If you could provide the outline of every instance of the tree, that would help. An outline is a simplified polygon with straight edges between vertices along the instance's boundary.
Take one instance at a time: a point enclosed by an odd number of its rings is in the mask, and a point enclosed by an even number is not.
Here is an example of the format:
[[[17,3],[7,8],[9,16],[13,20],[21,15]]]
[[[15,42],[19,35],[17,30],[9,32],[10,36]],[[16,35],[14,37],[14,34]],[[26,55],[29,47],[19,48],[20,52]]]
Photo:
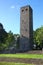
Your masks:
[[[17,38],[16,48],[19,49],[20,48],[20,44],[19,40],[20,42],[20,37]]]
[[[13,41],[15,40],[14,37],[13,33],[10,31],[9,32],[7,35],[8,36],[4,38],[4,42],[2,43],[1,41],[0,46],[0,52],[2,50],[6,50],[7,49],[11,46],[13,45]]]
[[[7,37],[5,40],[6,40],[5,43],[7,46],[8,47],[14,45],[12,44],[15,39],[14,40],[14,36],[12,32],[10,30]]]
[[[42,48],[43,42],[43,26],[41,27],[37,29],[35,29],[37,30],[33,32],[34,42],[35,44],[41,48]]]

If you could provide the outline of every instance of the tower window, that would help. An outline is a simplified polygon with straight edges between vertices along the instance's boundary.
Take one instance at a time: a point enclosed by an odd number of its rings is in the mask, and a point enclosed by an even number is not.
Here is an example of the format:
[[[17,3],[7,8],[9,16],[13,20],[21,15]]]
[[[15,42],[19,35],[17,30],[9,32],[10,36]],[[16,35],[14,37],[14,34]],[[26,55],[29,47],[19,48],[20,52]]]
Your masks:
[[[22,12],[24,11],[23,9]]]
[[[29,9],[26,8],[25,10],[27,11]]]

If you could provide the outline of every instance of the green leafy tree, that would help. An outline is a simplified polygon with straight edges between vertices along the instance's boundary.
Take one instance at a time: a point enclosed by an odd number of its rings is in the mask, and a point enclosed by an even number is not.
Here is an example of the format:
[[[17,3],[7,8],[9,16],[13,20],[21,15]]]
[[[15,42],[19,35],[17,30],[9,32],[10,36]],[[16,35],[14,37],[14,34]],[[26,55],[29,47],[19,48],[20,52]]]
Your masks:
[[[12,33],[10,30],[6,39],[5,38],[6,42],[4,43],[8,46],[7,47],[14,45],[11,43],[15,40],[14,37],[13,33]]]
[[[33,32],[34,42],[34,43],[42,48],[43,44],[43,26],[41,27],[37,29],[35,29],[37,30]]]
[[[0,43],[0,50],[5,50],[9,48],[9,47],[13,45],[13,43],[14,39],[15,41],[14,36],[13,34],[10,30],[7,36],[7,37],[4,38],[4,42],[2,43]]]

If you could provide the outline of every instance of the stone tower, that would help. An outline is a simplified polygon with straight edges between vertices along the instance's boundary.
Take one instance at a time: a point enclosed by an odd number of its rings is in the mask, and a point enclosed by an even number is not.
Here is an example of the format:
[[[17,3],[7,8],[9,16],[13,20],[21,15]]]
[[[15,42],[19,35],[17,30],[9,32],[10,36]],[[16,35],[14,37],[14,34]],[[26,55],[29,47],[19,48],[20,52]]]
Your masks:
[[[32,8],[29,6],[23,6],[25,7],[21,7],[20,12],[20,50],[23,51],[31,50],[33,46],[33,15]]]

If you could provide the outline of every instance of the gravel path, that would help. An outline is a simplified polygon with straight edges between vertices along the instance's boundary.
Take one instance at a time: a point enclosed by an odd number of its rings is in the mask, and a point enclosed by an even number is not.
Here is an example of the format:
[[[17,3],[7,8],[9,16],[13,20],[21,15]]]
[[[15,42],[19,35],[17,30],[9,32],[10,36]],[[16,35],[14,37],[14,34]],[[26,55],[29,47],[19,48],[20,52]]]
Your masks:
[[[34,64],[39,65],[43,65],[43,59],[29,59],[25,58],[27,59],[17,58],[0,58],[0,62],[4,62],[2,61],[7,62],[14,62],[25,63]]]

